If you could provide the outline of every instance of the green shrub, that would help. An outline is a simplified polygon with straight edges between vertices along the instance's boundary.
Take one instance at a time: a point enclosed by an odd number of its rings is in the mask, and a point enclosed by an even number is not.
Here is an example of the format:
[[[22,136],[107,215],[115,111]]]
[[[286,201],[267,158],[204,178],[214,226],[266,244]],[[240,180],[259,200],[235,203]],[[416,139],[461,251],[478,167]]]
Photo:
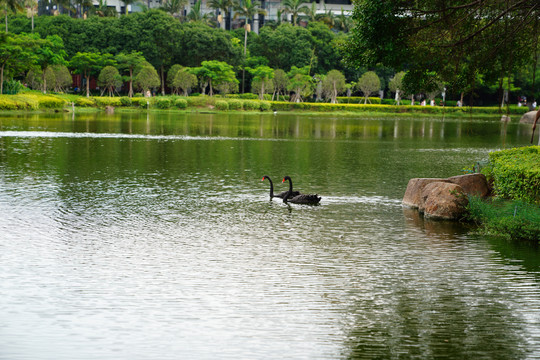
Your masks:
[[[128,97],[120,97],[120,102],[122,106],[132,106],[132,99]]]
[[[14,101],[6,96],[0,95],[0,110],[17,110],[18,108],[17,102]]]
[[[20,81],[11,79],[13,80],[4,81],[3,86],[3,93],[6,94],[17,94],[25,89],[25,87]]]
[[[156,107],[160,109],[167,109],[171,107],[171,101],[169,98],[165,97],[158,97],[156,101]]]
[[[261,101],[259,105],[260,107],[258,108],[262,111],[269,111],[271,109],[271,105],[270,102],[266,101]]]
[[[66,105],[67,101],[61,98],[50,96],[42,95],[44,96],[39,96],[38,100],[40,109],[47,108],[62,108]]]
[[[217,98],[204,95],[200,95],[195,97],[191,96],[187,98],[188,105],[191,107],[201,107],[214,106],[215,104],[216,99]]]
[[[138,98],[143,97],[143,94],[141,93],[136,93],[132,96]]]
[[[258,110],[260,106],[258,101],[253,101],[247,100],[249,101],[244,101],[243,106],[244,110]]]
[[[339,103],[362,104],[364,104],[365,98],[356,96],[353,96],[349,97],[337,97],[338,104]],[[368,97],[371,102],[371,104],[381,104],[381,99],[378,97]],[[369,100],[368,103],[369,105]]]
[[[151,106],[152,104],[150,98],[142,97],[133,97],[132,100],[132,104],[146,109],[150,103]]]
[[[481,170],[489,180],[493,182],[494,191],[496,195],[505,198],[517,200],[522,200],[531,203],[540,204],[540,146],[529,146],[493,152],[489,154],[489,164]]]
[[[98,107],[103,107],[110,106],[117,107],[122,105],[120,98],[116,97],[92,97]]]
[[[182,109],[186,109],[188,105],[188,101],[185,99],[176,99],[174,104],[177,108]]]
[[[215,102],[215,105],[216,109],[221,110],[227,110],[229,109],[229,105],[227,101],[219,100]]]
[[[242,110],[244,105],[244,102],[240,100],[230,99],[232,100],[228,100],[229,109],[232,110]]]
[[[84,107],[92,107],[96,105],[95,101],[91,98],[81,97],[79,97],[74,100],[75,106]]]
[[[485,232],[504,236],[516,241],[531,241],[539,243],[540,235],[540,207],[520,201],[510,201],[502,199],[496,199],[486,200],[474,196],[469,198],[469,203],[467,208],[469,213],[469,218],[479,224],[483,225]]]

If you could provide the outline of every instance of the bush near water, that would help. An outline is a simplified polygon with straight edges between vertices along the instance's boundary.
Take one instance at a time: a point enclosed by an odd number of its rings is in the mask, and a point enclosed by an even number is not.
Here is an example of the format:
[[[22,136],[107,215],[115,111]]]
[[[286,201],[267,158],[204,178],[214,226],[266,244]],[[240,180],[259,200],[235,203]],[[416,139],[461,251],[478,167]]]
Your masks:
[[[488,165],[481,170],[493,186],[494,197],[486,200],[475,197],[470,197],[468,208],[471,219],[483,225],[486,232],[505,236],[512,240],[533,242],[540,245],[540,146],[530,146],[498,151],[490,153]]]
[[[219,111],[236,111],[240,110],[251,111],[301,111],[324,112],[366,112],[402,114],[406,113],[423,114],[435,114],[460,115],[464,114],[487,115],[500,115],[502,110],[498,107],[465,107],[405,105],[366,104],[360,103],[339,103],[335,104],[318,102],[303,102],[271,101],[271,97],[265,95],[264,100],[258,100],[257,94],[240,94],[243,96],[212,96],[202,95],[185,97],[181,96],[133,97],[106,97],[96,96],[86,97],[77,95],[61,94],[45,95],[35,91],[20,93],[16,95],[0,95],[0,110],[23,110],[60,109],[73,104],[78,107],[103,108],[107,106],[120,107],[132,107],[166,109],[207,108]],[[520,115],[527,111],[527,107],[511,107],[507,110],[512,114]],[[219,106],[215,106],[217,101],[221,102]]]

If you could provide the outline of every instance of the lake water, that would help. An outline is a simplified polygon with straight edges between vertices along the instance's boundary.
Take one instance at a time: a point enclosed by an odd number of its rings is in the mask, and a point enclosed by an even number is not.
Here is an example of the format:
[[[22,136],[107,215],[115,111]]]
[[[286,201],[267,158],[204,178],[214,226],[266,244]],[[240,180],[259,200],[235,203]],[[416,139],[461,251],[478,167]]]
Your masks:
[[[412,177],[447,177],[459,174],[497,149],[528,145],[531,126],[472,119],[339,117],[324,115],[265,115],[124,113],[115,115],[83,114],[0,115],[0,359],[400,359],[404,358],[495,359],[540,359],[540,251],[475,234],[474,228],[465,224],[426,221],[400,204],[408,181]],[[268,198],[269,183],[260,181],[265,174],[272,177],[277,192],[287,189],[280,179],[290,174],[298,191],[322,195],[320,206],[289,205]]]

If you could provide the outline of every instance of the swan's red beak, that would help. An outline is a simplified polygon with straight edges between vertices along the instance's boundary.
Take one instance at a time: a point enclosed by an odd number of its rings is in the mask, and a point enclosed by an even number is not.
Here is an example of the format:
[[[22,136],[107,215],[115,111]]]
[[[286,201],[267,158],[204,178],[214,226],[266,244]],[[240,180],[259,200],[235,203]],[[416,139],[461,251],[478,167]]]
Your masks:
[[[265,180],[264,176],[261,181],[264,181]]]
[[[282,183],[285,182],[285,178],[283,178]]]

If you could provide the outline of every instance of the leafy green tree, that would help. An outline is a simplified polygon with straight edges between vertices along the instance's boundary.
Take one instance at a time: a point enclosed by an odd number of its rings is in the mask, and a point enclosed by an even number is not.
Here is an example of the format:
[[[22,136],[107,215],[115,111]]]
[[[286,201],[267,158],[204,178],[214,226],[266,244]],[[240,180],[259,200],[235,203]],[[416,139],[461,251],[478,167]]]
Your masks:
[[[74,69],[74,73],[79,74],[86,79],[86,96],[89,97],[90,95],[89,85],[90,83],[90,77],[94,74],[98,72],[101,67],[101,54],[97,53],[82,53],[78,52],[75,56],[70,59],[69,66]]]
[[[297,21],[298,15],[302,13],[306,14],[310,12],[310,10],[308,6],[304,5],[306,3],[302,0],[283,0],[281,3],[285,13],[291,14],[292,18],[292,22],[293,26],[297,26]]]
[[[309,65],[302,68],[297,68],[296,66],[292,66],[292,67],[288,74],[289,82],[287,89],[295,94],[291,98],[291,102],[301,102],[305,98],[310,96],[313,92],[313,84],[312,79],[309,75]]]
[[[48,91],[52,91],[55,89],[56,79],[55,74],[52,68],[53,67],[47,67],[44,71],[43,79],[42,79],[46,85],[44,89],[43,90],[44,92]]]
[[[227,63],[214,60],[210,61],[203,61],[200,67],[194,70],[198,76],[202,81],[207,82],[210,88],[209,95],[213,96],[213,87],[225,83],[238,83],[232,66],[227,64]]]
[[[278,69],[274,70],[274,76],[273,80],[274,92],[272,97],[272,101],[277,94],[277,101],[279,101],[279,96],[280,94],[285,95],[285,91],[287,90],[289,84],[289,80],[287,74],[281,69]]]
[[[358,79],[357,86],[359,90],[363,93],[364,97],[364,104],[367,104],[368,100],[371,104],[369,97],[374,93],[380,90],[381,86],[380,80],[376,73],[371,71],[365,73]]]
[[[0,94],[3,94],[3,89],[4,77],[6,73],[15,74],[31,68],[33,64],[37,62],[37,57],[35,54],[35,50],[41,43],[36,38],[23,35],[14,35],[8,34],[4,42],[0,42]]]
[[[325,96],[333,104],[337,103],[337,96],[345,91],[346,88],[345,85],[346,84],[345,77],[340,71],[336,70],[331,70],[324,78],[322,82],[322,89]]]
[[[68,69],[65,65],[61,64],[56,64],[58,65],[53,65],[49,67],[54,74],[54,85],[53,87],[55,92],[66,92],[67,88],[71,86],[73,81],[72,77]]]
[[[253,81],[258,85],[256,90],[259,94],[260,100],[263,100],[265,94],[271,85],[271,81],[274,76],[274,70],[267,66],[262,65],[255,68],[246,67],[246,69],[251,73],[253,77]],[[252,90],[254,87],[252,85]]]
[[[39,48],[37,48],[36,53],[38,57],[38,63],[41,67],[43,71],[44,78],[43,79],[43,91],[46,92],[47,86],[46,77],[45,79],[46,71],[45,73],[46,68],[52,65],[67,64],[65,59],[67,55],[64,49],[64,44],[62,39],[57,35],[50,35],[44,40]]]
[[[356,24],[345,47],[346,60],[352,64],[370,66],[381,63],[399,70],[407,67],[411,76],[426,74],[433,71],[439,75],[444,82],[454,83],[462,64],[467,64],[470,81],[474,83],[476,76],[471,75],[476,73],[485,74],[492,78],[507,76],[528,61],[532,61],[535,52],[531,50],[531,39],[538,39],[538,20],[540,16],[540,8],[537,0],[480,1],[458,0],[450,2],[442,1],[427,1],[421,2],[358,0],[355,4],[353,19]]]
[[[122,78],[118,70],[113,66],[105,66],[101,71],[98,77],[98,85],[104,88],[102,93],[107,90],[109,96],[113,96],[116,88],[120,87],[122,84]]]
[[[389,83],[389,90],[393,93],[395,94],[395,100],[397,105],[400,105],[401,97],[403,95],[404,91],[403,79],[405,74],[406,73],[402,71],[397,73],[396,73]]]
[[[135,68],[141,63],[145,61],[144,57],[141,52],[133,51],[127,54],[123,53],[116,55],[116,60],[120,69],[128,72],[127,80],[129,84],[129,88],[128,95],[131,98],[133,95],[133,73]]]
[[[313,38],[309,30],[299,26],[295,27],[288,23],[283,23],[275,29],[267,26],[262,27],[259,35],[250,47],[250,52],[252,56],[261,56],[266,57],[269,61],[269,66],[275,69],[282,69],[286,71],[290,70],[293,65],[299,67],[308,66],[311,62],[313,54]]]
[[[172,65],[167,74],[167,84],[169,88],[173,89],[173,93],[177,95],[177,88],[175,88],[173,84],[174,80],[175,77],[178,72],[184,68],[183,66],[178,64],[173,64],[175,65]]]
[[[197,83],[197,76],[190,72],[190,69],[184,68],[176,72],[175,76],[172,82],[172,86],[174,89],[178,89],[182,91],[184,96],[188,96],[191,90]]]
[[[149,93],[151,89],[159,87],[160,83],[161,83],[160,78],[155,68],[151,65],[147,65],[142,68],[136,75],[134,83],[136,87],[144,92],[145,94]]]

